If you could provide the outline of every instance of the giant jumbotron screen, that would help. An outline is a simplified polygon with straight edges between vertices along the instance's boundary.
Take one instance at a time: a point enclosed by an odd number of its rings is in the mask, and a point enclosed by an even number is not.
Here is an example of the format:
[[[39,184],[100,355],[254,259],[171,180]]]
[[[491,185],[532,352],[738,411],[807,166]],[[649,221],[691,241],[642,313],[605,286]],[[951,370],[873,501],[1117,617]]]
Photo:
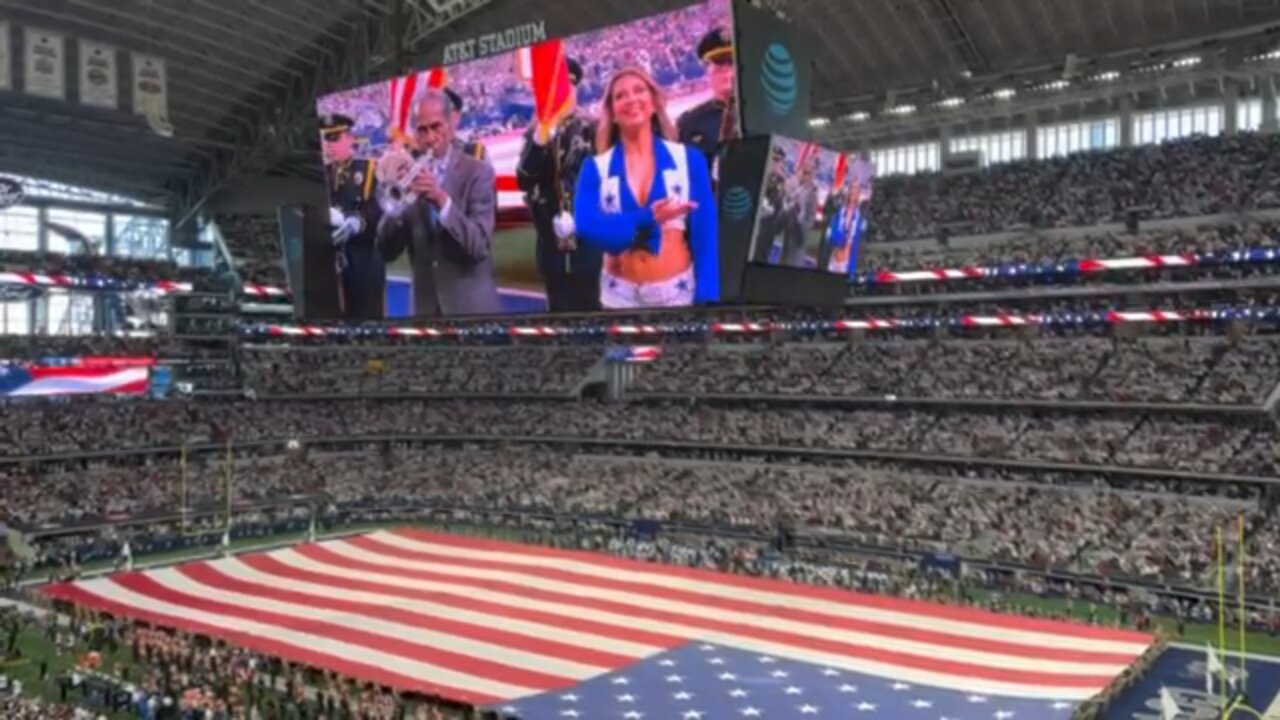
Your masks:
[[[444,67],[431,68],[318,98],[330,217],[339,238],[333,264],[342,320],[674,307],[702,304],[718,299],[713,262],[716,252],[713,197],[654,230],[663,239],[634,248],[630,242],[565,226],[564,216],[574,217],[574,184],[560,175],[576,173],[604,148],[597,132],[610,90],[619,103],[628,102],[626,72],[650,85],[656,109],[654,125],[670,143],[678,140],[671,131],[689,111],[736,90],[732,62],[732,10],[730,0],[709,0],[677,10]],[[537,150],[559,146],[561,134],[575,131],[564,119],[576,115],[582,129],[542,171],[556,174],[558,212],[540,227],[528,219],[540,191],[520,179],[521,160],[534,142]],[[656,150],[653,185],[695,207],[699,189],[716,170],[710,157],[690,151],[687,162],[666,150]],[[643,207],[641,193],[604,175],[593,195],[602,207],[626,214],[629,203]],[[723,36],[729,61],[715,64],[703,52],[709,34]],[[414,179],[428,174],[442,193],[434,204],[435,190],[413,191]],[[447,97],[449,129],[427,106]],[[446,134],[453,148],[434,161],[430,147]],[[473,186],[491,178],[492,193]],[[688,243],[670,234],[677,225]]]

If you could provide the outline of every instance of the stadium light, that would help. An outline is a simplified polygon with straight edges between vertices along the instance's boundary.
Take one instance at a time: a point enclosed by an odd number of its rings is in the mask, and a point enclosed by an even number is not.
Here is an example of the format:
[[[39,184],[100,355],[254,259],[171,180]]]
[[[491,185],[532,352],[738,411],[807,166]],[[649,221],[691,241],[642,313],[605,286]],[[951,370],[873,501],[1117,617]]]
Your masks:
[[[1173,67],[1178,68],[1184,68],[1193,67],[1201,63],[1201,58],[1198,56],[1188,56],[1175,60],[1172,64]]]
[[[964,104],[965,102],[964,98],[957,96],[953,96],[944,99],[938,103],[939,106],[947,108],[954,108]]]
[[[1070,85],[1069,81],[1062,79],[1044,83],[1033,88],[1034,90],[1045,91],[1057,91],[1067,89]]]
[[[815,128],[819,128],[827,126],[830,122],[828,118],[824,117],[812,117],[809,121],[809,126]]]
[[[1118,80],[1121,74],[1117,71],[1106,71],[1095,76],[1091,79],[1101,82],[1112,82]]]
[[[864,122],[870,118],[869,112],[861,111],[850,113],[844,116],[846,120],[856,122]]]
[[[907,115],[914,114],[917,109],[915,105],[909,104],[903,104],[905,105],[900,105],[890,108],[887,112],[894,115]]]
[[[1016,95],[1016,90],[1009,88],[1001,88],[994,91],[992,95],[995,99],[1006,100],[1012,98]]]

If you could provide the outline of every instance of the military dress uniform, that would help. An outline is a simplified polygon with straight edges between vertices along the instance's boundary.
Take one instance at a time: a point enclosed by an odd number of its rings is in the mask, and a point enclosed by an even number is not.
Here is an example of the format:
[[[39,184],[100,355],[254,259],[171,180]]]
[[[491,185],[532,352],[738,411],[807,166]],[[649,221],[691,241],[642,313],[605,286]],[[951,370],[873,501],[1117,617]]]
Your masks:
[[[487,161],[487,150],[483,144],[475,141],[470,141],[462,143],[462,152],[474,158]],[[443,91],[452,105],[455,117],[460,117],[463,112],[465,105],[461,95],[452,89],[446,87]]]
[[[343,318],[349,320],[372,320],[385,318],[386,266],[375,240],[376,229],[383,212],[376,199],[375,161],[352,159],[326,165],[326,183],[331,207],[343,216],[358,218],[360,230],[335,246],[335,271],[339,277],[339,301]],[[327,136],[349,132],[352,124],[350,119],[340,115],[322,117],[321,133]]]
[[[550,141],[544,145],[537,144],[533,139],[534,127],[527,128],[517,168],[517,181],[532,216],[536,237],[536,262],[546,293],[549,312],[590,312],[600,310],[600,280],[603,258],[600,249],[578,242],[562,243],[555,233],[554,220],[561,212],[572,213],[572,199],[582,165],[594,154],[596,124],[575,112],[562,120]],[[581,78],[581,66],[571,58],[568,63],[571,81],[576,85]]]
[[[702,152],[714,174],[718,166],[716,162],[719,152],[725,141],[735,138],[738,133],[736,118],[731,99],[727,102],[717,98],[712,98],[688,110],[679,117],[677,124],[679,142],[697,147]],[[697,48],[698,57],[705,63],[733,61],[733,46],[731,34],[726,28],[715,28],[702,38]]]
[[[784,229],[787,220],[786,216],[788,201],[785,175],[777,170],[774,163],[785,158],[785,151],[780,147],[774,147],[771,154],[772,161],[767,171],[763,196],[766,207],[762,207],[752,260],[759,263],[770,263],[775,241]]]

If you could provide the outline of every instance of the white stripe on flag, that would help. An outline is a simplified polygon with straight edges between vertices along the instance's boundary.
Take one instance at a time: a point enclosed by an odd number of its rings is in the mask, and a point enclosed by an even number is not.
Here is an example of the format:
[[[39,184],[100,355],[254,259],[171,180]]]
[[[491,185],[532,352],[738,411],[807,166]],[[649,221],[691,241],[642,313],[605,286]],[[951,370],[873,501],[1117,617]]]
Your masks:
[[[434,648],[535,672],[541,672],[580,681],[608,671],[607,667],[597,667],[477,641],[459,636],[382,620],[377,618],[340,612],[275,600],[262,595],[246,595],[199,583],[169,567],[148,573],[155,581],[174,590],[202,599],[229,604],[256,611],[276,613],[302,620],[314,620],[388,638],[406,641],[422,647],[424,657],[430,657],[430,651]],[[502,618],[492,617],[489,624],[498,623]]]
[[[1139,643],[1099,640],[964,622],[857,605],[856,595],[851,593],[849,603],[838,603],[786,593],[770,592],[697,580],[655,572],[624,570],[582,561],[512,553],[502,553],[419,541],[388,532],[374,532],[368,538],[408,550],[438,554],[463,559],[497,561],[537,568],[553,568],[605,579],[647,584],[663,588],[706,594],[733,600],[745,600],[784,608],[795,607],[814,612],[868,620],[910,628],[924,628],[948,634],[985,640],[993,639],[1035,647],[1046,647],[1109,653],[1139,655],[1146,647]],[[348,543],[333,546],[334,551]]]

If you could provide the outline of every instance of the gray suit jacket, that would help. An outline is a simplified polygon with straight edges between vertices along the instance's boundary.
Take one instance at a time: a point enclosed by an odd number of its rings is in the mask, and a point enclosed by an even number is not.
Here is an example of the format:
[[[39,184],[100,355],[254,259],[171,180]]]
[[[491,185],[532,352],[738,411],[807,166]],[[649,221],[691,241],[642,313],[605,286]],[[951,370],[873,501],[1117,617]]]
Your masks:
[[[495,173],[489,162],[464,154],[461,144],[455,143],[442,183],[442,189],[452,198],[448,216],[431,225],[431,203],[422,198],[400,218],[382,223],[378,230],[378,240],[389,263],[407,249],[413,271],[414,316],[433,317],[500,313],[501,309],[495,278],[491,249],[496,217]]]

